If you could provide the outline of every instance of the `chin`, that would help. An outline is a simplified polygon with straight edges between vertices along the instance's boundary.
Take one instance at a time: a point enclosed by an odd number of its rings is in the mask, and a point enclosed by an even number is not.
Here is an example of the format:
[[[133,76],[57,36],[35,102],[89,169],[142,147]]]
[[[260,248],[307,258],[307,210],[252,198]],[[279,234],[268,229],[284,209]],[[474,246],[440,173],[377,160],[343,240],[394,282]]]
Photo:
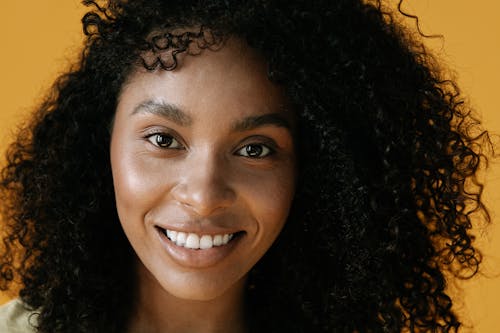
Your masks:
[[[186,276],[177,278],[176,281],[162,281],[160,284],[166,292],[177,298],[186,300],[206,302],[214,300],[228,293],[238,293],[243,290],[246,282],[246,275],[239,279],[228,279],[227,277],[210,279],[206,276],[201,277]],[[198,272],[196,275],[204,273]]]

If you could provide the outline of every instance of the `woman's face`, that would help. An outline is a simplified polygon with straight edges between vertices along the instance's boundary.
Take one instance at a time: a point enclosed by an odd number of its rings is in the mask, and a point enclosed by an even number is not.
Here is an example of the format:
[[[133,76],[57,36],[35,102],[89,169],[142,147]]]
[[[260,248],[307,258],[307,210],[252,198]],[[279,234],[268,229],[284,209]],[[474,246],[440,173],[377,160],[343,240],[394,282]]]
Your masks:
[[[236,285],[243,285],[246,274],[268,249],[279,234],[286,220],[294,192],[296,162],[293,138],[294,118],[286,103],[281,90],[267,79],[265,64],[253,51],[239,41],[230,40],[218,51],[204,51],[200,56],[183,56],[178,70],[148,72],[142,69],[137,70],[123,87],[116,112],[111,142],[111,161],[117,208],[121,224],[142,265],[139,269],[167,292],[177,297],[196,300],[213,299]]]

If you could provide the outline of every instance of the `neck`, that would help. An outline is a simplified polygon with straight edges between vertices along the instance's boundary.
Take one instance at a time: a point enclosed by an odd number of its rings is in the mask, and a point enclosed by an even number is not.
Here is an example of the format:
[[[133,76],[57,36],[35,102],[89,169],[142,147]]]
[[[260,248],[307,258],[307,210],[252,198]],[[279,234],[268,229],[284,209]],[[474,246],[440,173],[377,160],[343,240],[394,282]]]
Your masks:
[[[139,265],[137,302],[129,326],[129,333],[214,333],[246,333],[245,325],[244,304],[244,293],[245,279],[243,279],[224,293],[215,299],[202,301],[181,299],[171,294],[161,287],[156,280],[143,265]]]

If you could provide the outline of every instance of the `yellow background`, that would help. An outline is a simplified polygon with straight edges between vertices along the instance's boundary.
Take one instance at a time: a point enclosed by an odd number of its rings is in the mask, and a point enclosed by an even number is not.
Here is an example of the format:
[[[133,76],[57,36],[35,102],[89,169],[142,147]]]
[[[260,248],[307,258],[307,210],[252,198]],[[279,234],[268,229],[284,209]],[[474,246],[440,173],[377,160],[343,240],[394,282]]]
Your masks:
[[[78,53],[81,42],[81,30],[80,19],[84,11],[78,0],[30,0],[26,1],[1,1],[0,8],[0,95],[1,101],[0,122],[0,152],[3,152],[15,126],[26,117],[44,94],[56,75],[67,69],[73,58]],[[402,7],[408,12],[419,16],[421,29],[427,34],[441,34],[445,38],[426,40],[427,44],[453,72],[465,94],[488,130],[496,134],[500,134],[500,38],[500,2],[493,0],[473,1],[459,0],[407,0]],[[461,298],[456,301],[460,313],[475,333],[500,333],[500,307],[498,303],[500,298],[500,205],[500,163],[494,160],[486,174],[485,200],[491,212],[493,224],[479,231],[478,239],[485,258],[481,276],[453,287],[453,293]],[[404,23],[414,27],[416,22],[405,18]],[[390,0],[389,7],[396,8],[397,0]],[[0,294],[0,304],[8,297]]]

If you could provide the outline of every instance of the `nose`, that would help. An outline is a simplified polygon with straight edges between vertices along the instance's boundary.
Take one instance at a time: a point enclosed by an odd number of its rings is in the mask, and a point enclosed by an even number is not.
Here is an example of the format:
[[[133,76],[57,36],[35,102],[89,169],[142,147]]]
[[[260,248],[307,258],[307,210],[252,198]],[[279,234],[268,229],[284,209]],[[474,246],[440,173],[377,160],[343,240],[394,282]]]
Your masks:
[[[232,205],[236,198],[236,194],[234,190],[230,185],[230,173],[226,165],[227,163],[221,159],[217,159],[213,154],[207,153],[200,157],[188,157],[184,166],[183,176],[179,182],[172,190],[172,194],[175,200],[186,206],[199,216],[209,216]]]

